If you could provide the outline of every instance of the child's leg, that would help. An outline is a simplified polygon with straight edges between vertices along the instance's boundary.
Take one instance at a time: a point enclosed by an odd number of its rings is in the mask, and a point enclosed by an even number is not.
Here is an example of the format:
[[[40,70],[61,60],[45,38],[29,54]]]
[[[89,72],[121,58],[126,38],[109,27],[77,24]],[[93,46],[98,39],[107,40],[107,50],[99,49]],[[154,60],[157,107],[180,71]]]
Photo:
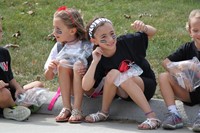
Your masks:
[[[120,85],[121,87],[130,97],[145,113],[145,114],[148,119],[146,121],[139,125],[138,126],[139,129],[155,129],[159,127],[160,126],[160,122],[156,117],[155,113],[152,110],[144,94],[144,84],[143,80],[139,77],[135,77],[127,80]]]
[[[188,92],[179,86],[172,77],[169,73],[161,73],[158,78],[160,87],[161,93],[167,106],[168,107],[174,105],[175,105],[175,97],[176,97],[182,101],[187,102],[191,102],[189,94],[189,92]]]
[[[0,91],[0,108],[5,108],[15,106],[15,103],[13,99],[10,91],[6,88],[2,88]]]
[[[64,107],[72,109],[71,108],[71,97],[72,85],[73,73],[72,69],[67,68],[65,67],[59,66],[58,75],[58,80],[61,91],[61,93],[63,104]]]
[[[24,89],[26,90],[31,89],[35,87],[44,87],[44,84],[42,82],[38,81],[33,81],[35,82],[32,82],[23,86]]]
[[[60,113],[56,118],[56,121],[59,122],[68,121],[69,118],[71,114],[71,91],[72,85],[73,73],[72,69],[65,67],[59,66],[58,69],[58,79],[61,92],[62,100],[63,104],[63,108]]]
[[[127,80],[120,85],[121,87],[131,98],[145,113],[151,112],[152,111],[148,102],[146,99],[146,98],[143,92],[144,90],[144,84],[141,78],[139,77],[135,77],[131,79],[129,79]],[[156,114],[152,113],[147,116],[149,117],[155,117],[155,115]]]
[[[79,67],[79,63],[75,63],[74,66],[74,68],[73,75],[74,73],[73,78],[73,90],[74,94],[73,92],[74,98],[74,103],[73,108],[77,109],[81,111],[82,110],[81,108],[83,96],[82,82],[82,78],[83,74],[82,76],[78,71]]]
[[[74,73],[73,78],[73,89],[74,101],[72,113],[71,117],[69,118],[69,122],[72,123],[74,123],[81,122],[83,118],[82,113],[82,107],[81,109],[82,105],[83,94],[82,83],[82,76],[78,71],[78,64],[75,63],[74,66],[73,75]]]
[[[170,74],[166,72],[167,73],[161,73],[158,78],[160,87],[161,93],[163,97],[167,107],[170,113],[170,115],[165,119],[167,120],[163,121],[162,127],[165,129],[171,129],[182,128],[183,126],[183,124],[181,116],[178,112],[177,108],[175,104],[175,97],[179,98],[181,101],[190,102],[190,100],[189,93],[187,92],[176,83],[170,75]]]
[[[111,70],[107,75],[105,78],[105,82],[103,90],[103,96],[102,107],[101,111],[93,114],[88,115],[85,119],[86,122],[96,122],[106,120],[108,118],[109,108],[111,104],[113,99],[115,96],[117,91],[117,87],[114,85],[114,81],[119,74],[119,71],[115,70]]]
[[[3,110],[3,114],[4,118],[9,119],[13,119],[18,121],[22,121],[27,119],[30,115],[31,113],[29,109],[25,107],[21,106],[16,106],[16,105],[13,98],[15,91],[10,91],[6,88],[2,88],[0,91],[0,108],[4,109]],[[11,94],[12,93],[14,94]]]
[[[113,99],[115,96],[117,92],[117,88],[114,84],[114,81],[119,74],[119,71],[117,70],[111,70],[107,75],[105,78],[105,81],[103,90],[102,109],[101,111],[106,114],[110,113],[109,112],[109,109]]]

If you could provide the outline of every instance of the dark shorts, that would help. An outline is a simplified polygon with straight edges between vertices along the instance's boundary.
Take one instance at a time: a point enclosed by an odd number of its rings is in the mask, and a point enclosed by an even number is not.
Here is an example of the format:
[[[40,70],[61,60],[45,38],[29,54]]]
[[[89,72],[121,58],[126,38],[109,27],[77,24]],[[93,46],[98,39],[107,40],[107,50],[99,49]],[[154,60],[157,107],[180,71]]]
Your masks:
[[[144,88],[144,94],[148,102],[154,95],[156,90],[156,88],[157,84],[155,80],[149,78],[143,77],[141,77],[143,81],[144,85],[145,90]],[[125,99],[123,97],[123,99],[128,101],[133,100],[129,97]]]
[[[191,101],[191,103],[184,102],[184,104],[191,106],[193,106],[200,103],[200,87],[199,87],[197,88],[196,89],[196,90],[192,92],[189,93]]]

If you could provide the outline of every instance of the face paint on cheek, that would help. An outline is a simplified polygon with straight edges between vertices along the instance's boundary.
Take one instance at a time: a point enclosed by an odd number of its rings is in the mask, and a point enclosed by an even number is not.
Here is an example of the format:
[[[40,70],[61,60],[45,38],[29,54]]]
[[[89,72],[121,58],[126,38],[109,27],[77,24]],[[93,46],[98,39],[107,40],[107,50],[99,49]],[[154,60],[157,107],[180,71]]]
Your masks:
[[[56,30],[57,35],[58,34],[62,34],[62,31],[60,30]]]
[[[107,41],[105,40],[100,40],[100,43],[107,43]]]
[[[112,35],[112,37],[115,41],[116,38],[116,35],[114,35],[116,34]]]
[[[57,34],[62,34],[62,31],[58,29],[53,29],[53,32]]]

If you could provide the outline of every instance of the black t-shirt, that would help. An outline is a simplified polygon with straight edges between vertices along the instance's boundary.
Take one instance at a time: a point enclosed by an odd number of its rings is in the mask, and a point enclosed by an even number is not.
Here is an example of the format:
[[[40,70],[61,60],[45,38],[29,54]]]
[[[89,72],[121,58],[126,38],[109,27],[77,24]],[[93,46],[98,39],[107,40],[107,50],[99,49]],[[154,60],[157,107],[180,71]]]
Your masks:
[[[188,42],[182,45],[173,53],[167,57],[170,61],[176,62],[180,61],[189,60],[193,58],[194,57],[196,57],[200,60],[199,52],[195,45],[194,41],[190,42]]]
[[[2,80],[6,83],[9,83],[13,78],[13,74],[11,68],[11,58],[8,50],[4,48],[0,47],[0,80]]]
[[[143,72],[140,76],[150,78],[156,81],[154,72],[152,70],[149,63],[145,58],[146,56],[146,52],[148,45],[148,37],[145,33],[141,32],[137,32],[134,34],[128,34],[121,36],[117,38],[117,45],[116,43],[117,49],[115,53],[112,57],[106,57],[102,56],[101,59],[98,64],[96,69],[94,78],[96,82],[95,83],[94,87],[98,87],[97,86],[103,77],[112,69],[119,69],[120,64],[125,60],[128,60],[135,63],[142,68]]]

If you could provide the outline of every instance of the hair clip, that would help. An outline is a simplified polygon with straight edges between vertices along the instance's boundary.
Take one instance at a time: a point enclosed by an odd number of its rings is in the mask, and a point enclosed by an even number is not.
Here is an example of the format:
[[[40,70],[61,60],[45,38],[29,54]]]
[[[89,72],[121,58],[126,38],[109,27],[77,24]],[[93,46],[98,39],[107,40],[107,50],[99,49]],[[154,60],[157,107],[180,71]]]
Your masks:
[[[66,6],[62,6],[58,8],[57,11],[66,11],[66,12],[69,16],[71,20],[72,24],[74,24],[74,20],[72,15],[68,10]]]
[[[57,11],[67,10],[67,7],[66,6],[62,6],[58,8]]]

